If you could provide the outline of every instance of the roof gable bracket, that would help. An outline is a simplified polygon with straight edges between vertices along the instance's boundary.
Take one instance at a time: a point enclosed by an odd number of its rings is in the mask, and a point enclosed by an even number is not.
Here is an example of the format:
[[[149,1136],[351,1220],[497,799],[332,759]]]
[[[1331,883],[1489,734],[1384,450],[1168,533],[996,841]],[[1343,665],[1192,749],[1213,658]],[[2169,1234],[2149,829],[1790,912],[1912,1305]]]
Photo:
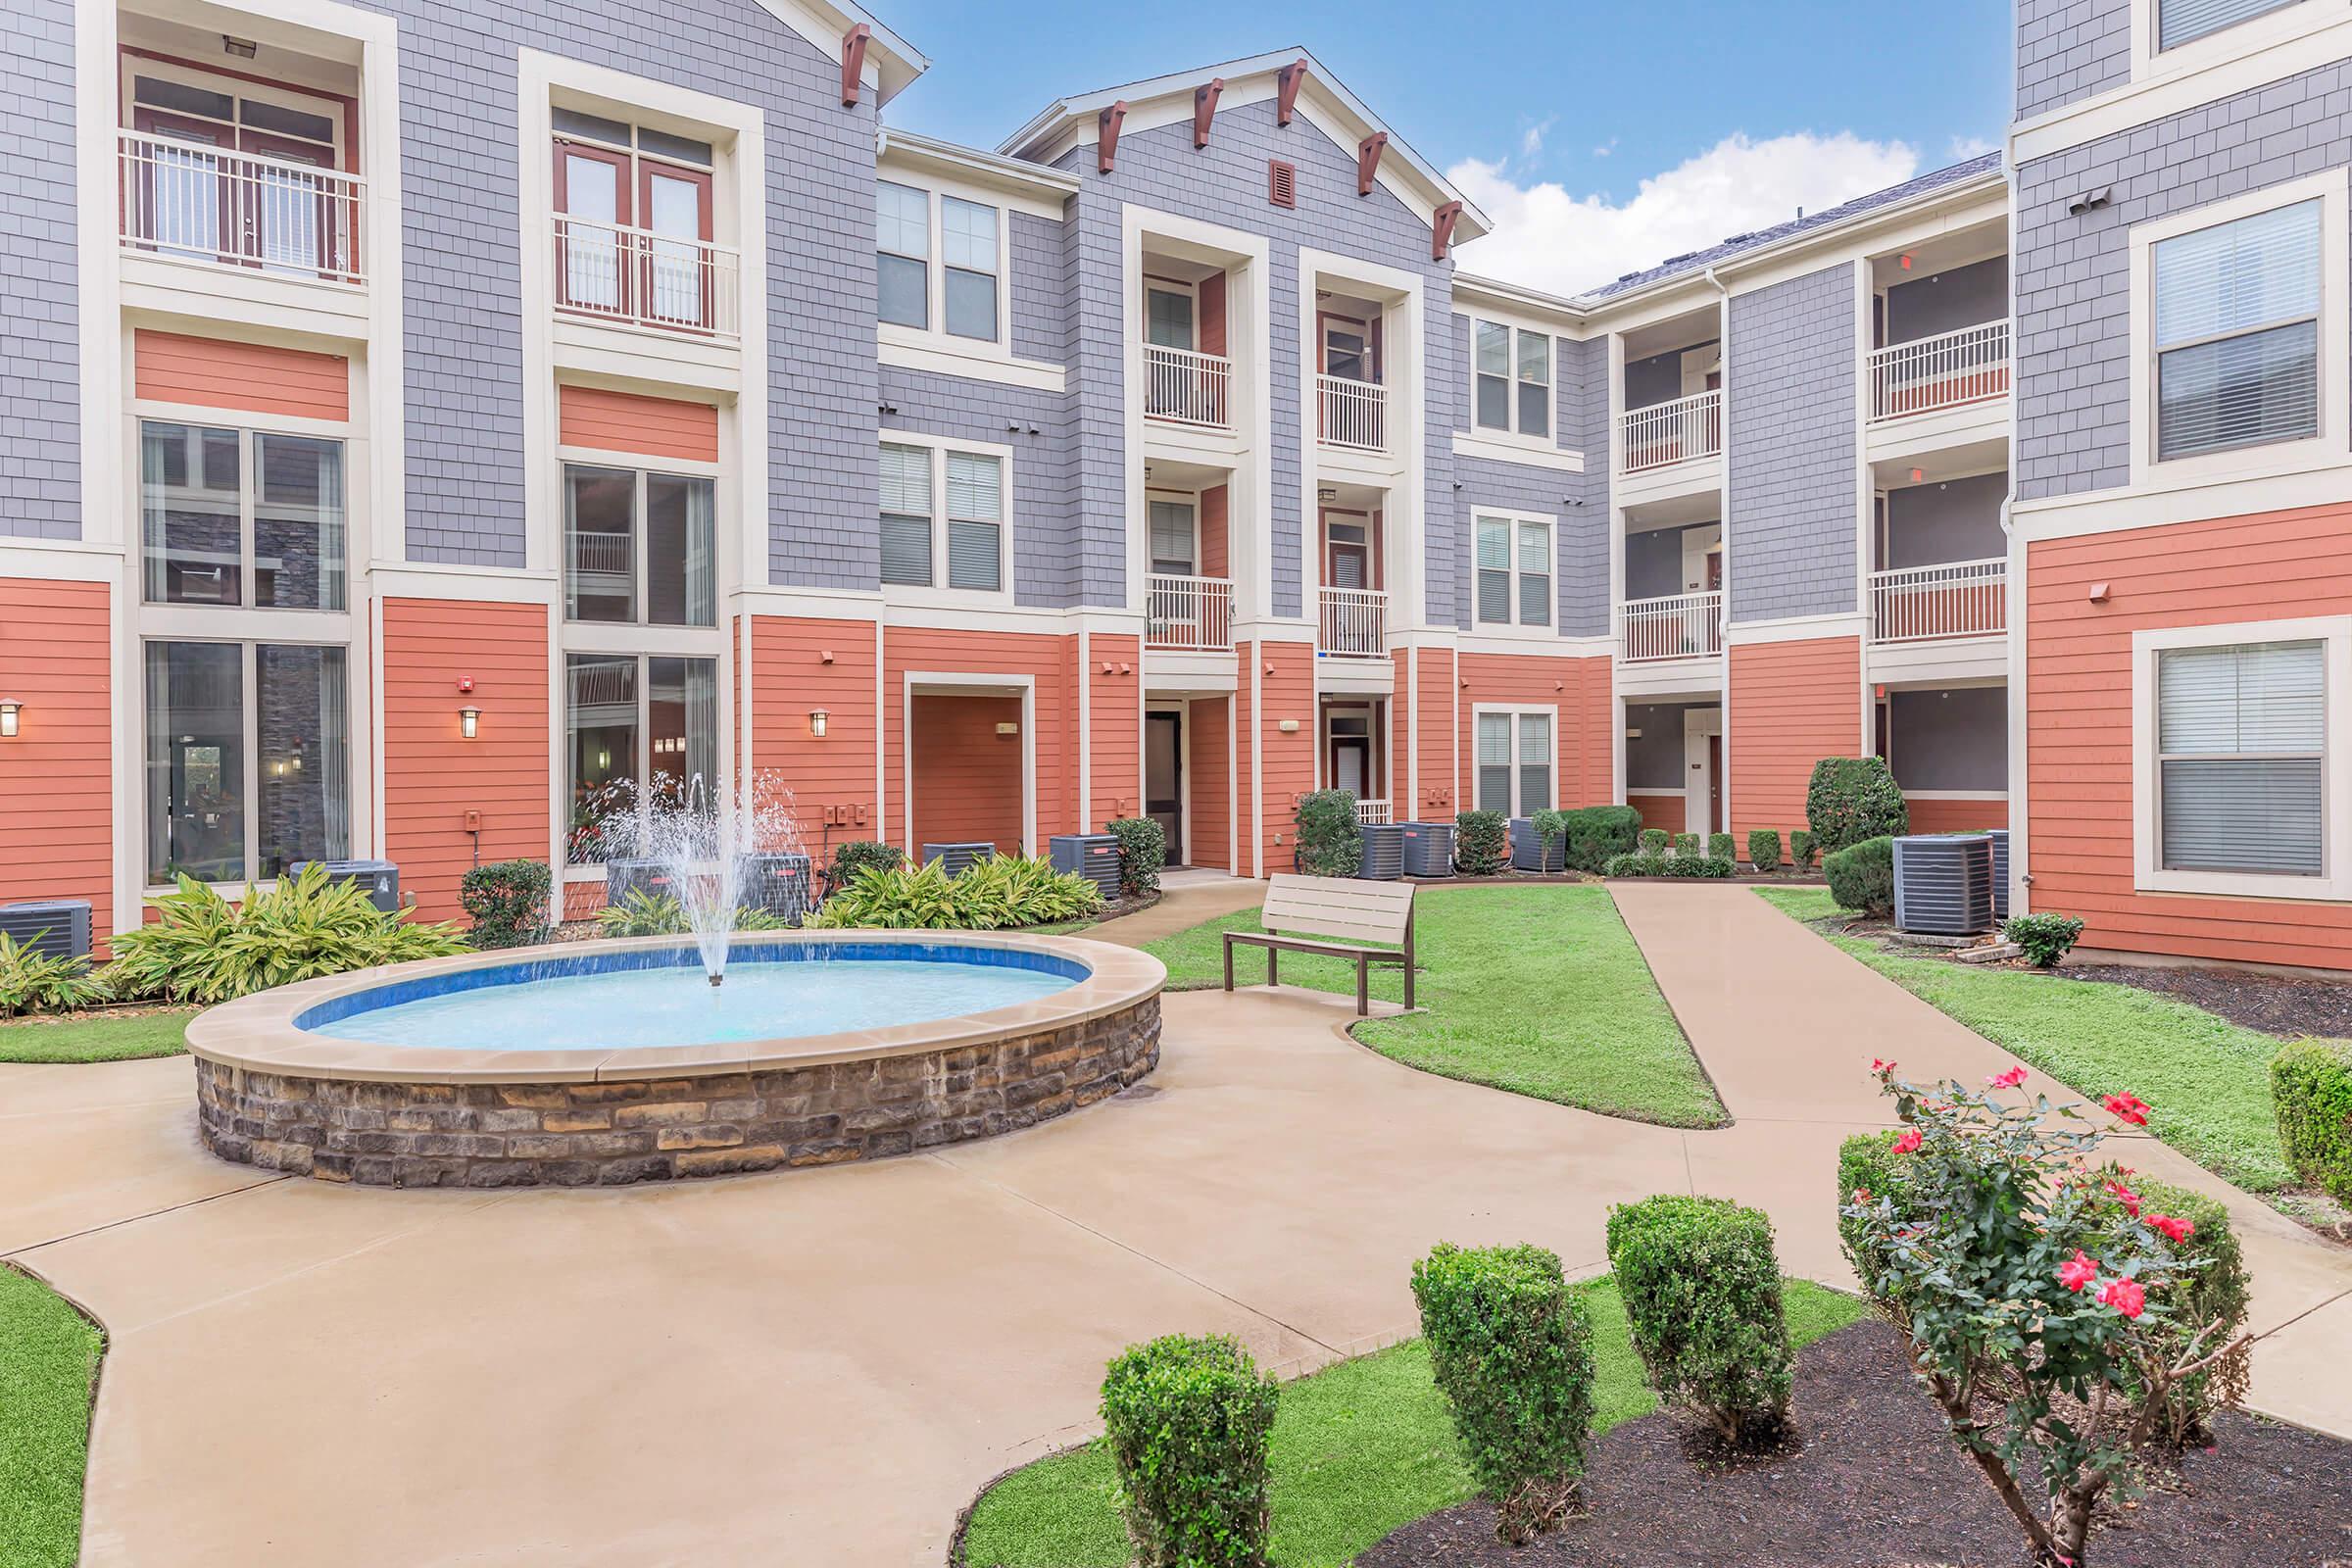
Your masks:
[[[1446,259],[1454,231],[1463,208],[1462,201],[1454,200],[1441,205],[1434,214],[1432,227],[1432,261],[1443,261]]]
[[[1212,121],[1224,84],[1220,76],[1195,89],[1194,99],[1193,143],[1196,149],[1203,148],[1208,144]]]
[[[1365,138],[1358,147],[1358,196],[1368,196],[1373,189],[1382,156],[1389,139],[1389,132],[1379,131]]]
[[[843,37],[841,85],[843,107],[855,107],[859,101],[861,77],[871,30],[866,24],[860,23],[852,26]]]
[[[1098,117],[1098,165],[1100,173],[1107,174],[1112,172],[1118,135],[1127,111],[1126,101],[1120,100],[1101,110]]]
[[[1278,97],[1277,125],[1287,126],[1293,119],[1299,88],[1307,69],[1307,60],[1301,58],[1281,69],[1278,74]]]

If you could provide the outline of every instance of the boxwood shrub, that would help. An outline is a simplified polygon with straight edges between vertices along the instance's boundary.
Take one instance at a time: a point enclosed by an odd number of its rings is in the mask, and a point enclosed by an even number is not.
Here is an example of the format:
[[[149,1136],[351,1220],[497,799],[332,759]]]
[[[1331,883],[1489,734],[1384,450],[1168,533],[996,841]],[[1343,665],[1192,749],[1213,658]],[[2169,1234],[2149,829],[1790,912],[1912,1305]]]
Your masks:
[[[1567,813],[1568,865],[1576,870],[1597,873],[1613,856],[1634,852],[1639,842],[1640,814],[1633,807],[1617,805],[1588,807]]]
[[[2272,1060],[2271,1087],[2279,1133],[2287,1160],[2300,1179],[2319,1188],[2341,1202],[2352,1203],[2352,1044],[2315,1039],[2289,1043]]]
[[[1840,1145],[1838,1175],[1838,1231],[1844,1254],[1859,1278],[1867,1281],[1885,1276],[1885,1261],[1870,1240],[1872,1229],[1844,1212],[1849,1205],[1888,1202],[1898,1223],[1911,1217],[1916,1207],[1910,1189],[1911,1158],[1892,1152],[1899,1131],[1891,1130],[1851,1135]]]
[[[1670,857],[1644,852],[1614,857],[1605,863],[1602,874],[1612,878],[1730,879],[1735,875],[1735,865],[1731,859],[1679,854]]]
[[[473,921],[466,935],[472,946],[484,950],[511,948],[543,940],[548,928],[548,910],[552,877],[547,862],[519,858],[473,867],[465,872],[461,885],[461,906]]]
[[[1455,869],[1464,876],[1492,876],[1499,874],[1508,863],[1507,819],[1500,811],[1473,810],[1460,813],[1456,817]]]
[[[1300,872],[1312,876],[1348,878],[1357,875],[1362,860],[1362,837],[1355,794],[1343,790],[1322,790],[1308,793],[1300,799],[1296,818]]]
[[[1586,1448],[1593,1413],[1593,1338],[1586,1304],[1566,1284],[1557,1254],[1534,1245],[1472,1250],[1442,1243],[1412,1268],[1412,1285],[1438,1389],[1446,1396],[1469,1469],[1497,1512],[1497,1536],[1516,1544],[1548,1530],[1581,1504]]]
[[[1101,1411],[1117,1478],[1117,1498],[1141,1568],[1264,1568],[1268,1526],[1267,1449],[1278,1401],[1278,1385],[1258,1372],[1247,1350],[1232,1337],[1197,1338],[1170,1336],[1130,1348],[1109,1363],[1102,1387]]]
[[[1679,832],[1674,834],[1672,842],[1675,854],[1679,857],[1696,857],[1700,852],[1700,836],[1693,832]]]
[[[1104,831],[1117,839],[1122,895],[1132,897],[1156,891],[1167,849],[1165,829],[1153,819],[1145,817],[1128,817],[1107,821]]]
[[[1827,758],[1817,762],[1809,783],[1806,804],[1807,822],[1824,857],[1874,837],[1906,834],[1909,830],[1907,805],[1884,758]]]
[[[1782,840],[1778,830],[1756,829],[1749,833],[1747,843],[1750,862],[1758,872],[1767,872],[1777,869],[1782,859]]]
[[[1879,917],[1890,916],[1893,910],[1892,838],[1878,836],[1827,855],[1823,862],[1831,896],[1839,906]]]
[[[1770,1221],[1762,1212],[1720,1199],[1666,1195],[1610,1209],[1607,1227],[1608,1253],[1629,1317],[1634,1345],[1660,1398],[1703,1416],[1728,1445],[1754,1449],[1777,1439],[1788,1420],[1793,1359],[1783,1309],[1781,1278]]]
[[[1729,831],[1709,834],[1706,840],[1706,851],[1709,858],[1730,860],[1736,859],[1736,850],[1734,836]]]
[[[2219,1322],[2203,1341],[2206,1350],[2226,1345],[2241,1331],[2249,1313],[2251,1291],[2241,1246],[2224,1205],[2194,1191],[2136,1176],[2132,1183],[2141,1202],[2142,1217],[2168,1216],[2188,1221],[2194,1230],[2173,1250],[2182,1258],[2206,1260],[2166,1302],[2171,1314],[2158,1330],[2176,1362],[2197,1332]],[[2186,1380],[2173,1390],[2159,1423],[2163,1435],[2176,1445],[2208,1440],[2211,1413],[2240,1404],[2247,1388],[2248,1358],[2241,1353]]]
[[[828,894],[847,888],[865,870],[896,870],[904,859],[902,852],[895,847],[878,841],[851,840],[836,846],[829,865],[825,872],[825,883]]]
[[[2034,913],[2013,916],[2003,923],[2002,932],[2006,940],[2019,946],[2027,958],[2038,968],[2054,967],[2078,940],[2084,923],[2081,918],[2052,913]]]
[[[1645,827],[1641,830],[1639,837],[1641,851],[1645,854],[1662,855],[1671,845],[1673,837],[1666,829]]]
[[[1791,830],[1788,838],[1790,858],[1793,866],[1798,872],[1806,872],[1812,868],[1817,851],[1817,844],[1813,833],[1806,829]]]

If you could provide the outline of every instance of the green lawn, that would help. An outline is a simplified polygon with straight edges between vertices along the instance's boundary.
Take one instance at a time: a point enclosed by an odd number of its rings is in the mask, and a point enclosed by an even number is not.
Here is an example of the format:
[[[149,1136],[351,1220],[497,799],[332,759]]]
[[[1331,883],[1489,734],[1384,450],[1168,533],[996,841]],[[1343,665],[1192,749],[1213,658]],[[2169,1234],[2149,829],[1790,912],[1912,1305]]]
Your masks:
[[[31,1277],[0,1263],[0,1560],[13,1568],[71,1568],[78,1560],[81,1507],[94,1376],[103,1348],[102,1334],[68,1303]]]
[[[2206,1168],[2246,1191],[2270,1195],[2293,1184],[2278,1136],[2269,1089],[2268,1066],[2280,1042],[2186,1004],[2122,984],[2073,980],[2017,969],[1977,968],[1883,949],[1880,943],[1816,926],[1827,939],[1983,1036],[2092,1100],[2129,1091],[2151,1104],[2149,1131]],[[1758,895],[1799,920],[1814,921],[1841,913],[1824,890],[1757,889]]]
[[[1415,1341],[1326,1368],[1284,1387],[1269,1449],[1272,1561],[1282,1568],[1339,1568],[1402,1525],[1474,1496],[1476,1489],[1458,1454],[1446,1405],[1433,1384],[1424,1342]],[[979,1500],[964,1546],[967,1568],[1124,1568],[1130,1559],[1123,1527],[1111,1499],[1113,1473],[1108,1451],[1099,1442],[1037,1461],[1002,1479]],[[1645,1385],[1613,1281],[1604,1278],[1582,1285],[1596,1330],[1595,1432],[1649,1413],[1658,1402]],[[1860,1319],[1867,1310],[1858,1299],[1792,1279],[1785,1293],[1790,1337],[1800,1346]]]
[[[1384,1054],[1427,1071],[1612,1115],[1681,1127],[1721,1126],[1728,1118],[1605,889],[1596,885],[1423,889],[1416,902],[1419,1013],[1358,1024],[1356,1038]],[[1222,985],[1221,932],[1259,929],[1256,910],[1243,910],[1176,934],[1147,947],[1167,964],[1174,990]],[[1336,958],[1286,954],[1279,966],[1284,985],[1352,995],[1354,967]],[[1264,950],[1237,951],[1237,984],[1263,984],[1267,964]],[[1373,975],[1374,996],[1401,1001],[1401,973],[1392,968]]]
[[[33,1017],[0,1024],[0,1063],[85,1063],[169,1055],[184,1052],[184,1028],[195,1009],[173,1009],[127,1013],[103,1013],[59,1017]]]

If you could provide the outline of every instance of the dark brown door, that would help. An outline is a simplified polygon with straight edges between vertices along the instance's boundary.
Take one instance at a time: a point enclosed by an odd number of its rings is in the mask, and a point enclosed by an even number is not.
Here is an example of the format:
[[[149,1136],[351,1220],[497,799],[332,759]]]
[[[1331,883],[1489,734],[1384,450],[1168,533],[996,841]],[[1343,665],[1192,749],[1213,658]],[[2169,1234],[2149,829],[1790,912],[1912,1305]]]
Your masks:
[[[1145,814],[1163,827],[1166,862],[1171,865],[1185,864],[1184,843],[1181,713],[1157,710],[1146,714],[1145,753]]]
[[[1709,784],[1707,808],[1708,820],[1703,831],[1710,833],[1724,829],[1726,825],[1722,806],[1724,784],[1722,737],[1719,733],[1708,736]]]

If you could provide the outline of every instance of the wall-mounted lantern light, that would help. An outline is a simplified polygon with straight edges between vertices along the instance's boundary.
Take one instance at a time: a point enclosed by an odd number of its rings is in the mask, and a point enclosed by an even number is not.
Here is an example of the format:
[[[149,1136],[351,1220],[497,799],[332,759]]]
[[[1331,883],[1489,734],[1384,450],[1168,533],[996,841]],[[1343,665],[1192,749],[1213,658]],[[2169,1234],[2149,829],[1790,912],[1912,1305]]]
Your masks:
[[[826,737],[830,714],[828,710],[820,709],[809,711],[808,719],[810,733],[813,738],[822,739]]]
[[[466,706],[459,710],[462,737],[467,740],[477,739],[478,725],[481,711],[478,707]]]
[[[1286,718],[1278,721],[1277,728],[1280,733],[1297,733],[1301,727],[1299,721],[1295,718]]]
[[[20,718],[22,704],[16,700],[0,700],[0,739],[16,739],[20,732]]]

